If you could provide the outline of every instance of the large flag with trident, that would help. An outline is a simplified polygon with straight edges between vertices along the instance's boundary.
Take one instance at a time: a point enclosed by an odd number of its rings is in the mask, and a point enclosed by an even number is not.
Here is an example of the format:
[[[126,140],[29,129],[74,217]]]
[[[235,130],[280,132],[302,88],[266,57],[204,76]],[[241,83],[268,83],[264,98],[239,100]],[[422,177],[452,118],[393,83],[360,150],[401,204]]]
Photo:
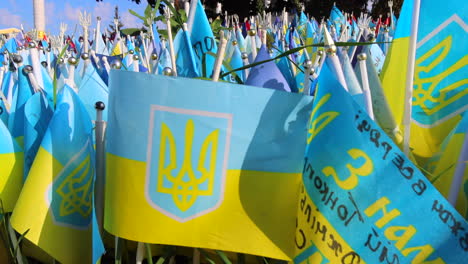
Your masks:
[[[63,263],[95,263],[104,251],[102,243],[96,234],[97,230],[97,223],[94,211],[94,188],[95,164],[91,121],[83,105],[73,90],[66,85],[59,94],[56,109],[47,129],[14,210],[11,221],[14,228],[22,234],[26,232],[26,238],[41,248],[54,258]]]
[[[444,2],[445,9],[439,9],[439,1],[431,0],[421,1],[417,37],[417,41],[414,74],[414,81],[411,111],[410,142],[410,147],[420,166],[430,173],[430,180],[437,180],[441,167],[447,168],[446,164],[442,166],[438,163],[443,154],[442,144],[451,131],[455,128],[462,118],[462,113],[468,109],[468,83],[466,79],[468,72],[468,58],[466,48],[468,44],[468,7],[454,0],[449,0]],[[383,73],[383,85],[397,124],[402,124],[403,116],[408,110],[403,107],[406,80],[400,69],[407,69],[411,16],[413,9],[413,0],[406,0],[403,6],[396,33],[394,42],[391,47]],[[447,183],[438,186],[442,193],[448,193],[451,177],[442,179],[438,179],[439,183],[447,181]],[[460,211],[466,211],[466,205],[459,205]],[[452,156],[454,167],[457,158]],[[445,155],[456,155],[445,151]],[[467,173],[464,181],[468,180]]]
[[[110,81],[109,116],[107,144],[107,166],[105,210],[105,229],[116,236],[141,242],[187,246],[232,251],[287,260],[292,258],[296,207],[300,173],[302,169],[306,137],[306,125],[311,107],[311,97],[264,88],[146,74],[121,71],[112,71]]]
[[[321,72],[309,127],[308,142],[299,201],[296,236],[295,240],[296,252],[294,263],[298,264],[317,263],[344,263],[348,264],[369,263],[429,263],[433,264],[466,263],[468,259],[468,223],[429,182],[425,177],[399,149],[385,133],[369,117],[336,80],[326,63]]]

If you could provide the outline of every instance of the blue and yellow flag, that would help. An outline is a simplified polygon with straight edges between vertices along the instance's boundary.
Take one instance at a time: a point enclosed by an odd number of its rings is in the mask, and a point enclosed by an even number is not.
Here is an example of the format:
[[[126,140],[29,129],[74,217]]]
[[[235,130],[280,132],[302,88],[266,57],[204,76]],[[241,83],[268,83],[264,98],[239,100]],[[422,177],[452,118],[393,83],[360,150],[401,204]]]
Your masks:
[[[398,129],[402,129],[404,110],[405,89],[406,83],[406,73],[408,66],[409,43],[413,6],[413,1],[407,0],[403,2],[403,4],[400,15],[399,25],[395,33],[394,39],[387,54],[381,75],[382,85],[392,113]],[[384,127],[384,131],[392,131],[396,129],[391,127]],[[403,142],[395,142],[399,144]]]
[[[23,151],[13,138],[4,123],[0,121],[0,198],[2,207],[4,212],[12,212],[21,190],[23,182]]]
[[[448,7],[441,10],[439,1],[428,0],[421,3],[415,66],[414,85],[412,105],[412,117],[410,147],[421,166],[429,166],[426,161],[439,152],[443,141],[461,119],[461,113],[468,109],[468,98],[466,77],[468,70],[467,52],[465,47],[468,43],[468,23],[467,7],[454,0],[443,2]],[[406,73],[411,22],[412,2],[408,0],[404,2],[394,40],[387,55],[387,60],[383,70],[383,86],[397,125],[401,125],[403,117],[403,107],[406,77],[402,72]]]
[[[412,112],[412,124],[411,131],[412,139],[410,145],[415,155],[424,158],[433,156],[440,148],[441,143],[461,119],[461,114],[468,109],[468,84],[466,76],[468,75],[468,52],[466,48],[468,44],[468,7],[455,0],[444,1],[444,8],[440,9],[440,1],[428,0],[430,1],[421,1],[420,18],[418,32],[418,41],[416,55]]]
[[[135,241],[233,251],[287,260],[293,257],[295,217],[300,174],[302,170],[306,137],[306,125],[311,107],[311,97],[270,89],[233,84],[119,71],[111,71],[107,149],[107,164],[105,218],[105,229],[114,235]]]
[[[47,102],[45,96],[40,91],[31,96],[25,104],[24,111],[25,115],[24,126],[24,179],[26,179],[32,164],[40,147],[43,137],[47,129],[50,120],[53,114],[53,111],[51,107]]]
[[[295,243],[297,252],[293,263],[301,264],[312,263],[423,263],[452,264],[465,263],[468,259],[468,223],[445,199],[378,126],[372,121],[361,107],[357,105],[334,77],[326,63],[319,78],[319,84],[309,125],[308,142],[302,179],[303,185],[300,192]]]
[[[18,232],[22,234],[29,230],[25,237],[33,243],[37,245],[54,258],[63,263],[95,263],[93,251],[103,253],[103,248],[100,241],[93,241],[93,232],[97,232],[97,225],[94,212],[93,201],[95,169],[95,157],[92,136],[92,124],[87,112],[72,88],[65,86],[58,95],[57,106],[41,144],[11,218],[12,225]]]

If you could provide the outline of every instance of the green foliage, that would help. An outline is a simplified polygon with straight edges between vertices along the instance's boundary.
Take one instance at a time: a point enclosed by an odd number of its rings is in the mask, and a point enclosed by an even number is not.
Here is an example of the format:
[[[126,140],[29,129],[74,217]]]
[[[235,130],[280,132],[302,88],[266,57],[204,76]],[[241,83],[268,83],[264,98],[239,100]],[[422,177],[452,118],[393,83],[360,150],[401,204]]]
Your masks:
[[[187,20],[187,16],[184,9],[176,9],[169,1],[165,0],[157,0],[154,9],[149,5],[146,7],[143,15],[139,14],[132,10],[129,10],[130,13],[140,19],[144,26],[143,29],[131,28],[125,29],[121,31],[125,34],[132,35],[137,33],[139,31],[147,31],[151,26],[151,24],[160,21],[167,24],[166,17],[162,15],[157,16],[157,11],[161,3],[162,3],[170,10],[171,14],[170,21],[172,34],[174,38],[175,35]],[[168,39],[168,34],[167,30],[163,30],[159,29],[158,31],[159,35],[160,35],[166,39]]]

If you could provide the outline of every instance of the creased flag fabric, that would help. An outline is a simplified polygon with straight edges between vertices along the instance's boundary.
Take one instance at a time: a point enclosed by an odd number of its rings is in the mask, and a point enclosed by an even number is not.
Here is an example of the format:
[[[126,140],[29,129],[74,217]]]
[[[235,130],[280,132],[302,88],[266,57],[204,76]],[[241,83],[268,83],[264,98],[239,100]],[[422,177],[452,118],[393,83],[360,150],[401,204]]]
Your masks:
[[[249,85],[267,88],[273,89],[275,90],[291,92],[291,88],[290,88],[288,83],[278,67],[273,61],[269,61],[252,67],[248,75],[247,79],[245,83]],[[262,46],[258,53],[254,63],[256,63],[267,60],[271,59],[270,55],[269,55],[267,50],[266,45],[262,45]]]
[[[96,69],[91,65],[87,65],[84,74],[83,79],[79,87],[78,91],[78,95],[83,103],[85,108],[92,120],[96,120],[96,114],[95,103],[99,101],[104,102],[105,105],[107,105],[108,99],[108,87],[101,78],[98,73]],[[103,120],[107,122],[107,109],[103,109]]]
[[[21,190],[23,182],[23,151],[13,138],[4,123],[0,121],[0,200],[1,200],[4,212],[11,212],[14,207]]]
[[[356,104],[335,78],[325,63],[319,78],[319,84],[309,125],[308,143],[302,180],[303,186],[300,193],[295,243],[296,247],[295,263],[410,263],[430,263],[445,264],[465,263],[468,259],[468,223],[443,197],[379,127],[370,119],[362,108]]]
[[[48,124],[53,114],[53,111],[51,107],[47,102],[45,96],[41,92],[37,92],[29,98],[25,104],[24,111],[25,114],[24,127],[24,179],[26,179],[30,169],[41,143],[48,126]]]
[[[12,135],[17,141],[23,148],[24,132],[24,125],[25,115],[24,108],[27,101],[33,94],[33,90],[27,75],[23,72],[24,66],[18,67],[18,87],[12,101],[11,110],[8,122],[8,127]]]
[[[140,242],[176,245],[240,252],[287,260],[292,258],[296,204],[297,193],[305,146],[306,126],[311,107],[311,97],[274,90],[233,84],[119,71],[111,71],[107,151],[105,229],[116,236]]]
[[[466,157],[462,160],[459,159],[463,152],[463,146],[468,130],[468,115],[465,113],[462,119],[450,134],[446,138],[442,144],[440,152],[435,155],[429,160],[427,168],[432,175],[431,181],[433,182],[435,187],[446,197],[448,197],[457,166],[460,166],[459,162],[466,162]],[[457,210],[468,220],[468,169],[465,169],[463,175],[464,175],[459,191],[456,206]]]
[[[215,57],[207,53],[210,52],[216,54],[217,52],[217,46],[215,38],[210,26],[209,22],[204,9],[200,0],[193,0],[197,2],[197,6],[195,10],[193,26],[190,32],[190,38],[197,60],[197,64],[199,68],[198,73],[206,73],[202,76],[209,78],[211,77],[215,62]],[[205,56],[205,65],[202,64]]]
[[[174,47],[176,55],[176,62],[177,72],[178,76],[195,78],[193,77],[199,77],[198,67],[196,61],[195,56],[190,38],[187,32],[182,29],[181,28],[174,38]]]
[[[384,91],[397,126],[402,129],[404,109],[404,103],[406,79],[406,73],[408,66],[408,62],[409,40],[411,28],[411,23],[413,7],[413,1],[407,1],[403,1],[403,5],[401,10],[399,23],[395,33],[394,39],[387,54],[385,62],[382,71],[381,78]]]
[[[93,231],[96,232],[97,225],[94,212],[93,201],[95,169],[95,157],[92,138],[92,124],[87,112],[72,88],[65,86],[58,95],[57,107],[50,122],[12,215],[11,221],[13,228],[22,234],[29,230],[25,237],[57,260],[63,263],[95,263],[93,251],[94,246],[103,253],[100,241],[93,241]]]

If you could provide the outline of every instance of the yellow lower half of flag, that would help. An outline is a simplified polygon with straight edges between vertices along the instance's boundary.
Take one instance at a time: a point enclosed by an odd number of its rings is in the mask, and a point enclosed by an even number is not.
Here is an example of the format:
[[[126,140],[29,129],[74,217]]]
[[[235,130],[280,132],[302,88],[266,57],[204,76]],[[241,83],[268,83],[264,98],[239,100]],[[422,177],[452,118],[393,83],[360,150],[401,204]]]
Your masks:
[[[225,177],[224,198],[220,206],[212,211],[185,222],[179,222],[167,216],[151,206],[145,195],[146,163],[127,159],[107,153],[107,164],[105,218],[105,229],[116,236],[141,242],[223,250],[270,257],[277,259],[289,260],[293,257],[294,249],[293,243],[295,226],[295,216],[297,208],[297,200],[290,197],[297,197],[299,186],[300,174],[279,173],[236,170],[228,170]]]
[[[0,197],[4,212],[11,212],[14,207],[22,188],[23,180],[23,152],[18,152],[16,153],[0,154]]]
[[[22,191],[12,215],[11,221],[13,228],[21,234],[28,232],[25,237],[33,243],[41,248],[55,259],[62,263],[90,263],[92,258],[91,227],[83,230],[56,223],[49,208],[49,204],[46,193],[52,182],[62,169],[62,164],[54,158],[51,154],[41,147],[40,147]]]
[[[417,124],[413,122],[411,125],[410,138],[410,147],[412,150],[412,152],[418,162],[418,164],[424,167],[426,166],[426,160],[431,158],[440,151],[442,143],[450,133],[457,125],[461,119],[460,115],[458,115],[436,126],[430,128],[422,127]],[[452,157],[455,159],[457,157]],[[460,143],[463,144],[463,141]]]

